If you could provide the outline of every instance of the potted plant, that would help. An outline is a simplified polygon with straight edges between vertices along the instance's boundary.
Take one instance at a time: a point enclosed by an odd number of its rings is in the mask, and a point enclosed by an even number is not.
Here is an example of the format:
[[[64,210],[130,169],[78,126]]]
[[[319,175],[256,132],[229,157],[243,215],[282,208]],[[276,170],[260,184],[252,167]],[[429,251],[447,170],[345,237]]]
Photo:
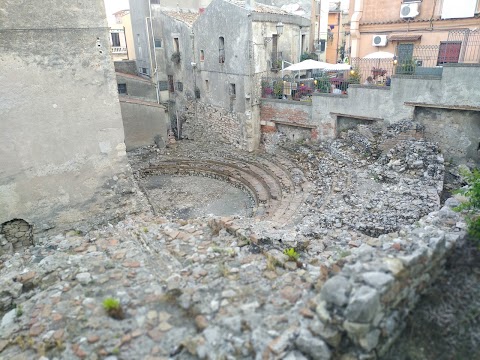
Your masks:
[[[277,81],[274,85],[273,91],[275,95],[277,98],[282,99],[283,97],[284,85],[282,81]]]

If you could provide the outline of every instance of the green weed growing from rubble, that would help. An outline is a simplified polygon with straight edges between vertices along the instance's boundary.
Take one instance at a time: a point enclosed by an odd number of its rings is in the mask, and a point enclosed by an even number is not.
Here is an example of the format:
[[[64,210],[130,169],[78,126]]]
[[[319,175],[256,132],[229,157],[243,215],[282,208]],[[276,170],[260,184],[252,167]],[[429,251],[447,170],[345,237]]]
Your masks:
[[[460,194],[466,197],[468,200],[462,203],[453,210],[457,211],[466,211],[467,213],[466,219],[468,226],[468,233],[476,244],[480,247],[480,171],[478,168],[471,171],[464,169],[459,171],[460,173],[467,183],[467,187],[455,191],[455,193]]]
[[[103,307],[109,316],[115,319],[120,320],[124,318],[124,314],[119,300],[114,298],[109,297],[109,298],[104,299],[103,303]]]
[[[16,317],[21,317],[23,314],[23,310],[22,305],[17,305],[16,310]]]
[[[298,260],[300,256],[296,251],[294,248],[287,248],[289,249],[285,249],[283,253],[288,256],[290,261],[296,261]]]

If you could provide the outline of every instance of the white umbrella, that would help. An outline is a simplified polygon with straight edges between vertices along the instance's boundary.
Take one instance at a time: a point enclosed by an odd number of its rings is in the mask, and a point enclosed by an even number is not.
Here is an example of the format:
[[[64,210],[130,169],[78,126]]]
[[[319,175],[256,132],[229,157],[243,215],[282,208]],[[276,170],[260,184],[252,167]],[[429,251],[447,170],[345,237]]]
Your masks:
[[[395,55],[393,53],[381,51],[379,51],[367,55],[362,58],[367,59],[393,59],[393,58]]]
[[[329,66],[325,68],[325,70],[330,71],[341,71],[350,70],[351,66],[350,64],[336,63],[338,64],[328,64]]]
[[[316,61],[311,59],[307,59],[299,63],[294,64],[287,67],[282,70],[297,71],[305,70],[318,69],[324,69],[329,67],[327,66],[333,65],[324,62]]]

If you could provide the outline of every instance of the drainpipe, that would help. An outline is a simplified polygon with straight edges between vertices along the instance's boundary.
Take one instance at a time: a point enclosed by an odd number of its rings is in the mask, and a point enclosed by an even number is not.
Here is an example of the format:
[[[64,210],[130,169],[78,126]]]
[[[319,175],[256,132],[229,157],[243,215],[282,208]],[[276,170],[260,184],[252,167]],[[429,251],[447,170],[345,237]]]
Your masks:
[[[360,39],[359,24],[361,18],[363,14],[363,0],[355,0],[354,8],[354,12],[351,19],[351,26],[350,30],[351,36],[351,51],[350,56],[351,58],[358,57],[359,51],[359,43]]]
[[[160,102],[160,97],[158,84],[159,80],[158,75],[158,65],[156,57],[155,48],[155,42],[153,29],[152,16],[151,6],[149,2],[149,18],[146,19],[147,23],[147,31],[148,37],[151,37],[151,41],[148,41],[151,66],[153,67],[153,63],[154,61],[155,67],[154,66],[155,80],[155,85],[157,101],[158,105]],[[148,30],[148,20],[150,24],[150,33]],[[153,46],[153,60],[154,60],[152,63],[152,44]]]

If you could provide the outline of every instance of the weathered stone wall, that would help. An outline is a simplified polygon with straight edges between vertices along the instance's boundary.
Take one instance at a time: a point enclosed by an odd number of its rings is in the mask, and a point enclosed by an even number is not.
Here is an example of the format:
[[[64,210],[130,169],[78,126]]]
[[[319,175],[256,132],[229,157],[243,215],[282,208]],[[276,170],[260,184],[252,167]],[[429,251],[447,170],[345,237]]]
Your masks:
[[[25,221],[20,219],[15,219],[0,225],[0,256],[4,253],[12,253],[23,249],[33,245],[33,232],[32,226]]]
[[[117,84],[126,84],[128,96],[154,102],[157,102],[157,98],[155,85],[149,80],[141,77],[122,73],[116,72],[116,76]]]
[[[126,97],[121,97],[120,100],[123,122],[125,130],[125,142],[127,151],[140,147],[161,143],[166,144],[168,140],[167,129],[167,123],[168,119],[165,107],[156,103],[136,100]]]
[[[125,60],[121,61],[115,61],[114,64],[115,71],[117,72],[134,75],[137,75],[138,73],[137,65],[135,60]]]
[[[313,99],[312,110],[313,122],[317,125],[320,139],[330,139],[335,137],[337,133],[337,114],[377,119],[387,124],[391,124],[405,119],[416,120],[417,114],[422,117],[422,121],[430,130],[426,132],[427,139],[438,141],[443,152],[453,152],[454,160],[459,161],[467,160],[463,156],[478,162],[479,158],[477,153],[478,141],[473,141],[473,137],[478,137],[478,115],[480,111],[478,100],[480,92],[474,81],[480,76],[480,66],[473,64],[454,64],[444,66],[442,77],[414,76],[394,76],[390,87],[377,87],[358,85],[350,85],[348,96],[333,96],[329,94],[314,94]],[[415,108],[422,108],[422,104],[435,108],[435,113],[428,114],[434,117],[427,120],[424,115],[425,111],[415,113]],[[465,141],[453,141],[460,138]]]
[[[5,0],[0,3],[0,84],[0,144],[0,224],[17,218],[24,219],[38,231],[55,227],[74,227],[81,223],[87,226],[86,220],[96,223],[123,216],[127,210],[124,206],[129,203],[127,193],[131,193],[133,186],[130,180],[130,171],[126,158],[123,130],[113,64],[109,52],[109,37],[103,0],[80,0],[75,2],[75,7],[53,0],[38,2]]]
[[[186,122],[184,123],[182,132],[183,136],[192,139],[210,139],[213,141],[221,141],[229,143],[239,148],[245,148],[244,135],[244,122],[240,120],[236,114],[232,113],[223,108],[218,107],[198,101],[196,108],[196,116],[195,113],[195,101],[189,101],[187,108],[184,114]]]
[[[471,159],[477,163],[480,163],[480,111],[426,108],[416,107],[414,115],[416,120],[425,126],[425,134],[427,138],[434,139],[439,142],[442,146],[445,156],[448,160]]]
[[[466,225],[459,216],[446,205],[440,211],[431,213],[422,219],[415,225],[409,226],[397,233],[383,235],[360,247],[355,252],[352,260],[345,264],[341,272],[326,281],[316,299],[316,311],[320,321],[319,326],[311,330],[321,337],[341,354],[348,354],[354,358],[372,359],[384,353],[404,328],[406,317],[416,304],[421,294],[425,292],[444,268],[446,256],[458,240],[464,237]],[[339,343],[342,333],[347,335],[347,342]],[[453,198],[446,202],[451,206],[458,204]]]

